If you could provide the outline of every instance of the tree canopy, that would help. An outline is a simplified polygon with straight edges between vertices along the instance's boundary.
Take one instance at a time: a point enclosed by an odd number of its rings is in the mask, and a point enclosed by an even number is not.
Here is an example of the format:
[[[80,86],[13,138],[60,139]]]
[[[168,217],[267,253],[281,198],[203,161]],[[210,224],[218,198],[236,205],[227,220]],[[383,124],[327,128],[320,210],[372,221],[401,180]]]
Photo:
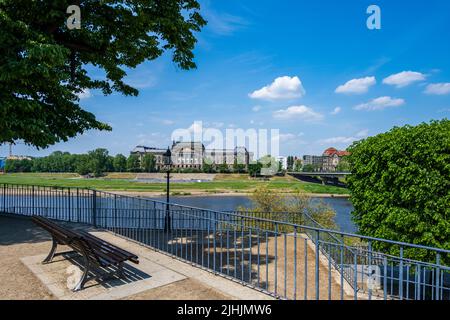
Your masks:
[[[413,126],[395,127],[388,132],[356,142],[348,150],[352,153],[349,157],[352,172],[347,181],[354,207],[353,218],[362,234],[370,236],[441,248],[450,249],[450,121],[446,119]],[[426,257],[427,253],[420,250],[410,250],[407,255],[434,260],[434,256]],[[385,249],[398,254],[399,246],[392,246]]]
[[[78,95],[90,89],[99,89],[106,95],[116,91],[126,95],[137,95],[139,91],[123,82],[127,68],[134,68],[145,61],[156,59],[166,51],[171,51],[173,62],[182,69],[196,68],[193,58],[193,50],[196,40],[194,33],[199,31],[206,23],[199,13],[200,6],[196,0],[97,0],[75,1],[60,0],[46,1],[18,0],[1,0],[0,8],[0,143],[22,140],[27,144],[43,148],[60,141],[65,141],[89,129],[110,130],[110,126],[97,120],[95,116],[81,107]],[[69,15],[65,12],[69,5],[79,5],[81,12],[81,29],[67,29],[66,22]],[[104,78],[93,77],[88,74],[88,66],[104,71]]]

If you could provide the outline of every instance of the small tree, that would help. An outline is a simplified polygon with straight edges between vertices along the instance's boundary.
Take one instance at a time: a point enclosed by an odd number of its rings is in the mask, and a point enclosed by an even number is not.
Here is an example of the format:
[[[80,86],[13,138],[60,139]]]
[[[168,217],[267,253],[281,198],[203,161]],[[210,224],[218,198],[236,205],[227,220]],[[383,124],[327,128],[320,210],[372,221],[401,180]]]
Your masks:
[[[90,173],[90,171],[89,156],[84,154],[83,155],[79,155],[77,158],[77,164],[75,170],[78,174],[82,175],[86,175]]]
[[[113,163],[114,171],[119,172],[125,172],[127,168],[127,160],[125,156],[121,154],[117,154],[114,158]]]
[[[138,155],[135,155],[133,154],[129,156],[127,160],[127,171],[130,172],[139,172],[141,171],[140,160]]]
[[[280,213],[282,218],[286,218],[286,213],[296,215],[298,215],[294,222],[298,223],[304,221],[303,213],[307,214],[324,228],[329,229],[338,229],[335,219],[336,213],[331,207],[322,201],[317,201],[313,202],[311,198],[302,192],[299,191],[292,194],[287,194],[272,190],[265,186],[260,186],[251,194],[252,208],[239,207],[238,210],[249,212],[254,212],[256,217],[260,212],[263,218],[267,218],[267,214],[273,213],[272,220],[280,220]]]
[[[248,165],[248,171],[250,176],[252,177],[256,177],[260,174],[262,166],[262,164],[258,162],[256,163],[252,163]]]
[[[336,168],[336,171],[339,172],[349,172],[350,170],[350,165],[348,161],[347,157],[344,157],[340,159],[339,163]]]
[[[215,172],[214,167],[211,163],[208,162],[204,162],[203,165],[203,172],[206,173],[213,173]]]
[[[237,159],[234,160],[233,169],[234,173],[244,173],[246,168],[245,169],[245,165],[241,163],[240,162],[239,164]]]
[[[152,154],[145,154],[142,160],[142,164],[141,166],[144,172],[155,172],[156,166],[156,159],[154,155]]]
[[[108,151],[105,149],[100,149],[102,148],[92,151],[88,152],[90,172],[94,174],[94,176],[98,177],[102,175],[107,171],[109,158]]]
[[[294,171],[297,172],[301,172],[302,170],[302,161],[300,159],[296,159],[294,165]]]

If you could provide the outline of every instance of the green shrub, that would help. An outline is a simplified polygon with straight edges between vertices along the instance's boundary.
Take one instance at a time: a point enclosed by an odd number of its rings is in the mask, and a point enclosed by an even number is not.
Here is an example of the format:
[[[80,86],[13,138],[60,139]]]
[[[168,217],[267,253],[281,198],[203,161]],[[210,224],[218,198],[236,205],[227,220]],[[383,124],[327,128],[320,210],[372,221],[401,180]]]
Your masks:
[[[395,127],[388,132],[356,142],[348,150],[352,153],[349,157],[352,173],[347,179],[354,208],[353,218],[361,234],[381,238],[441,248],[450,249],[450,121],[446,119],[413,126]],[[435,256],[430,252],[412,249],[405,252],[407,256],[435,261]],[[378,248],[398,255],[399,247],[377,244]]]

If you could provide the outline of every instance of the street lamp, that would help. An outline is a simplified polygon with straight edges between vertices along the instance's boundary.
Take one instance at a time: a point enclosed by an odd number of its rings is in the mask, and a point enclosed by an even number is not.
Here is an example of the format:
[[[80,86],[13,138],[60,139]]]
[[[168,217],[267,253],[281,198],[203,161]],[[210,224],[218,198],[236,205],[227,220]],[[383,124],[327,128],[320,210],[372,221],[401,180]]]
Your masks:
[[[164,155],[164,159],[166,170],[166,211],[165,220],[164,231],[166,232],[170,232],[171,230],[171,223],[169,199],[170,195],[170,175],[172,163],[171,154],[170,148],[168,146],[167,150]]]

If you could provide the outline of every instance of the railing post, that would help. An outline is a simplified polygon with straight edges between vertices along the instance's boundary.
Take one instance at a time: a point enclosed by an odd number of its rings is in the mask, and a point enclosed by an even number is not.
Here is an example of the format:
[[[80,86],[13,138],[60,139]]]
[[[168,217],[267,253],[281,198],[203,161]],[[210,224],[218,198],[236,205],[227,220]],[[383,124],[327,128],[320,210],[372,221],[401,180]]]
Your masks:
[[[316,296],[316,300],[319,300],[320,298],[319,287],[319,254],[320,254],[319,250],[320,250],[319,245],[319,241],[320,237],[319,234],[319,230],[316,231],[315,251],[315,284]]]
[[[32,187],[32,216],[34,211],[35,213],[35,193],[34,184]]]
[[[4,182],[3,187],[3,212],[6,213],[6,185]]]
[[[371,300],[372,300],[372,292],[373,282],[372,275],[373,277],[372,266],[372,243],[369,239],[368,244],[368,275],[368,299]]]
[[[92,222],[94,227],[97,227],[97,197],[96,190],[92,190],[93,194],[92,192]]]
[[[436,266],[437,264],[436,273],[436,292],[435,294],[436,300],[440,300],[440,264],[440,255],[438,252],[436,255]]]
[[[114,194],[114,228],[117,228],[118,225],[117,220],[118,222],[117,211],[117,196],[118,195]]]
[[[399,269],[400,267],[399,274],[399,299],[402,300],[403,300],[403,248],[404,247],[400,246],[400,258]]]

